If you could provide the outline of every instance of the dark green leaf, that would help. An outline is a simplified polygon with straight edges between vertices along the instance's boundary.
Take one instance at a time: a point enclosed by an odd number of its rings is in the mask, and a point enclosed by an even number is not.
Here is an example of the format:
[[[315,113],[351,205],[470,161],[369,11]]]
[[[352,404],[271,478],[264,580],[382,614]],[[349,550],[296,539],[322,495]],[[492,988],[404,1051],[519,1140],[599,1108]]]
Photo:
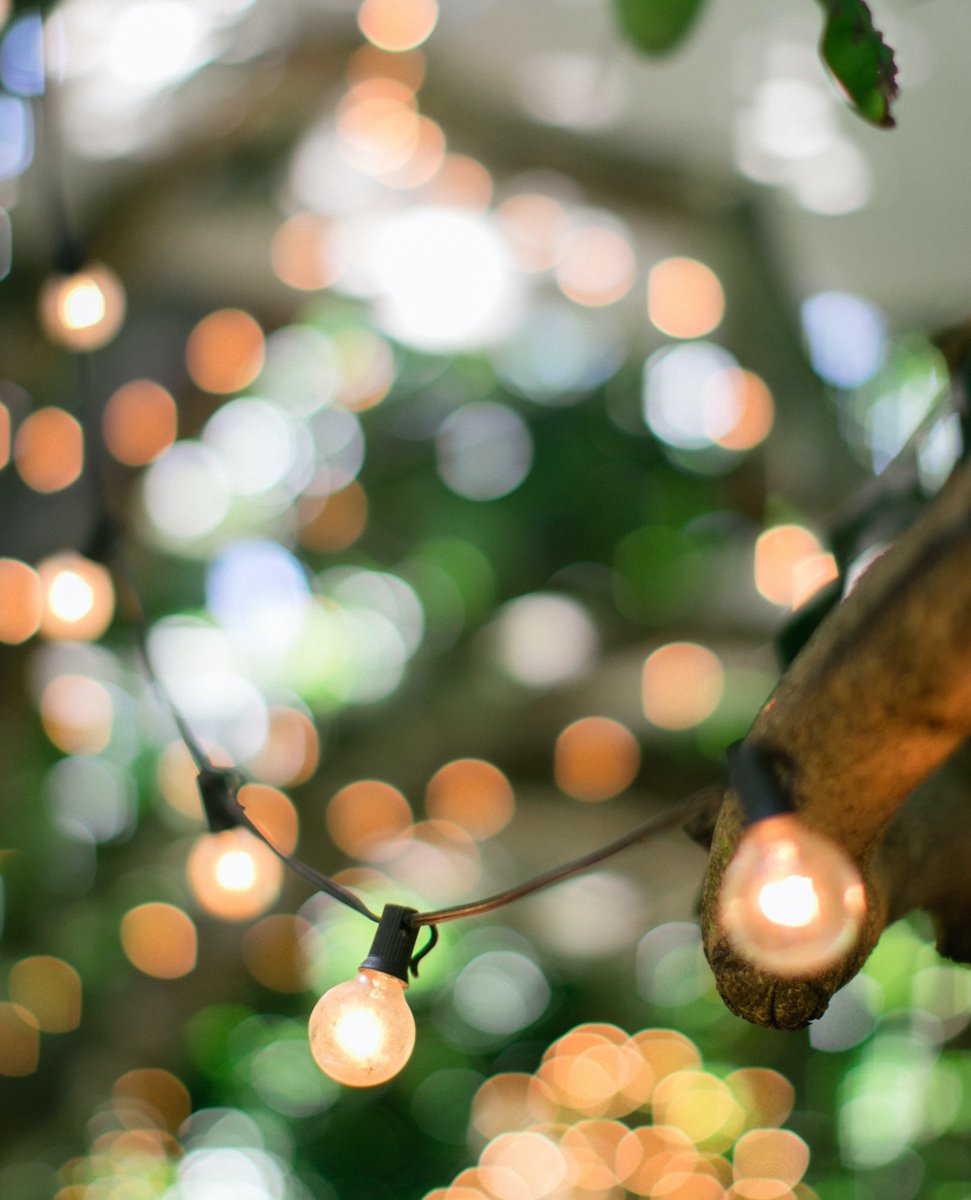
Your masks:
[[[643,52],[651,54],[663,54],[674,48],[688,32],[704,4],[704,0],[614,0],[614,5],[620,27],[625,37]]]
[[[819,0],[828,14],[820,45],[821,56],[857,112],[872,124],[887,128],[895,124],[890,108],[898,94],[897,71],[892,48],[885,43],[881,34],[874,26],[871,12],[864,0]]]

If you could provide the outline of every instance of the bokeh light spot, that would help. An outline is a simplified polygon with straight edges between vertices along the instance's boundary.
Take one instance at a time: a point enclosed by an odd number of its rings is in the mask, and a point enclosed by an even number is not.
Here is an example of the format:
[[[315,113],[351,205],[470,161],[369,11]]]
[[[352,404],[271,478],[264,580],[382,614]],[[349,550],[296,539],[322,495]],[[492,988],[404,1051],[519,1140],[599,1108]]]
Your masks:
[[[482,501],[498,499],[515,490],[527,477],[533,461],[533,439],[526,422],[509,406],[489,401],[465,404],[444,420],[436,440],[437,467],[442,479],[453,492],[468,499]]]
[[[286,854],[293,854],[297,847],[299,832],[299,818],[295,807],[290,799],[277,788],[265,783],[245,783],[239,791],[238,799],[248,818],[277,849]]]
[[[39,630],[42,613],[43,591],[39,575],[33,568],[17,559],[0,558],[0,641],[10,644],[21,644]]]
[[[113,584],[109,572],[101,565],[74,553],[63,553],[45,559],[38,565],[43,607],[39,632],[49,639],[86,641],[97,640],[108,627],[114,614],[115,597]]]
[[[154,461],[174,443],[177,433],[178,412],[175,401],[167,389],[150,379],[137,379],[120,387],[109,398],[103,414],[103,429],[106,445],[116,459],[127,466],[140,467]]]
[[[140,1068],[126,1072],[117,1079],[111,1089],[112,1102],[125,1124],[132,1119],[175,1134],[191,1113],[191,1099],[187,1087],[173,1073],[157,1068]]]
[[[393,52],[410,51],[425,42],[432,32],[438,19],[438,0],[362,0],[358,13],[358,24],[361,31],[371,44],[380,49]]]
[[[605,717],[584,717],[566,727],[557,737],[554,753],[554,777],[558,787],[568,795],[583,801],[602,801],[614,797],[630,785],[640,767],[640,748],[633,734],[621,722]]]
[[[250,972],[259,983],[272,990],[284,993],[295,993],[305,990],[308,986],[305,957],[302,946],[311,929],[309,921],[283,913],[263,918],[246,931],[242,944],[243,959]]]
[[[258,752],[249,759],[250,770],[263,782],[280,786],[297,785],[312,777],[319,762],[320,742],[316,727],[309,716],[298,709],[285,706],[272,706],[268,711],[268,724],[266,740]]]
[[[393,843],[412,827],[412,813],[409,803],[401,792],[390,784],[377,780],[360,780],[345,786],[334,795],[327,807],[326,820],[328,831],[335,844],[348,855],[367,861],[382,861],[394,853]]]
[[[210,915],[228,921],[245,921],[263,913],[278,899],[283,884],[283,866],[273,851],[253,834],[242,828],[233,828],[219,833],[202,835],[196,842],[189,856],[186,869],[190,886],[200,906]]]
[[[193,382],[203,390],[218,394],[233,393],[250,385],[259,373],[264,363],[265,347],[263,331],[251,315],[239,309],[225,309],[215,311],[199,321],[190,334],[186,349],[186,365]]]
[[[50,339],[73,350],[86,351],[98,349],[112,340],[119,330],[124,319],[126,304],[124,289],[114,272],[102,264],[91,264],[82,271],[69,276],[55,275],[45,282],[39,298],[41,324]]]
[[[658,330],[671,337],[685,339],[702,337],[714,330],[723,319],[725,299],[721,283],[713,271],[703,263],[690,258],[674,257],[658,262],[651,270],[648,277],[647,300],[649,318]]]
[[[759,593],[769,601],[782,607],[795,607],[806,600],[819,588],[837,577],[838,570],[833,556],[825,553],[821,543],[811,531],[800,525],[786,524],[771,527],[760,534],[756,542],[754,565],[755,586]]]
[[[841,388],[859,387],[873,377],[884,363],[887,351],[887,333],[884,318],[876,306],[864,299],[848,293],[831,291],[816,294],[804,302],[801,312],[803,329],[812,365],[817,374],[828,383]]]
[[[533,687],[550,687],[580,677],[592,664],[599,648],[598,632],[586,608],[570,597],[553,593],[536,592],[510,601],[499,612],[496,625],[498,659],[505,672],[517,682]]]
[[[486,1139],[491,1139],[503,1133],[551,1121],[556,1113],[556,1101],[547,1084],[532,1074],[507,1072],[494,1075],[480,1087],[473,1100],[470,1122],[477,1134]]]
[[[32,956],[18,961],[11,967],[8,984],[11,1000],[32,1014],[40,1030],[49,1033],[67,1033],[78,1027],[81,1019],[82,989],[81,978],[77,971],[62,959],[50,956]]]
[[[197,938],[195,924],[184,911],[170,904],[152,902],[137,906],[126,913],[121,922],[121,940],[124,951],[130,962],[143,973],[158,979],[175,979],[190,973],[196,965],[197,951]]]
[[[426,794],[426,808],[431,817],[453,822],[465,829],[477,840],[493,836],[506,826],[512,817],[515,806],[514,793],[508,778],[498,767],[482,759],[466,758],[447,763],[434,774],[428,784]]]
[[[40,717],[46,734],[56,747],[69,754],[95,754],[103,750],[111,738],[113,715],[113,705],[110,692],[100,681],[86,676],[65,674],[56,676],[46,684],[40,698]]]
[[[301,545],[310,550],[327,553],[338,553],[350,547],[361,537],[367,527],[369,508],[367,494],[357,481],[353,481],[347,486],[324,497],[308,497],[301,504],[299,510],[300,524],[298,534]]]
[[[51,406],[39,409],[27,416],[17,430],[13,450],[17,470],[24,482],[35,491],[46,494],[60,491],[74,483],[80,477],[84,463],[84,440],[81,426],[77,419],[63,409]]]
[[[735,1180],[750,1178],[764,1178],[778,1180],[792,1187],[801,1180],[809,1164],[810,1153],[808,1145],[801,1137],[792,1131],[772,1128],[751,1130],[738,1139],[733,1154]]]
[[[39,1061],[40,1038],[37,1020],[29,1010],[15,1003],[0,1002],[0,1076],[19,1077],[31,1075],[37,1068]]]
[[[654,725],[667,730],[681,730],[691,728],[706,720],[716,709],[721,699],[724,687],[724,673],[719,657],[706,647],[690,642],[668,643],[652,652],[645,661],[642,674],[642,704],[645,715]]]

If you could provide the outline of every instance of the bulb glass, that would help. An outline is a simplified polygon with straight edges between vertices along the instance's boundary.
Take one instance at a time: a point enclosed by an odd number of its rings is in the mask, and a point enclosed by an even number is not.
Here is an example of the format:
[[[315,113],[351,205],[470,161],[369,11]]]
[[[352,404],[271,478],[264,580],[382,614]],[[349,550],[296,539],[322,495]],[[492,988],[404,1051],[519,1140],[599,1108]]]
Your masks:
[[[746,833],[723,877],[720,905],[721,926],[737,952],[759,968],[776,975],[788,977],[808,976],[832,966],[849,951],[859,932],[866,911],[865,890],[856,868],[835,841],[808,830],[796,814],[786,813],[755,822]]]
[[[385,1082],[398,1074],[410,1057],[415,1043],[415,1021],[404,996],[405,982],[383,972],[362,967],[355,979],[338,985],[323,995],[312,1012],[309,1024],[309,1035],[312,1054],[320,1069],[338,1082],[355,1087],[373,1086]]]

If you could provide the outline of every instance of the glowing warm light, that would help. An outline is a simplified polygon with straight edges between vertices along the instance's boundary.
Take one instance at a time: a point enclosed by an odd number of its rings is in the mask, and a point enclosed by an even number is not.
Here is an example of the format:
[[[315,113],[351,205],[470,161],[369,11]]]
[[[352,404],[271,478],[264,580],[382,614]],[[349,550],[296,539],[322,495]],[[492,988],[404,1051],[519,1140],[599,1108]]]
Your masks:
[[[286,914],[267,916],[246,931],[242,944],[243,959],[251,974],[264,986],[283,993],[293,993],[305,990],[307,986],[305,955],[302,948],[312,928],[308,921]]]
[[[685,339],[702,337],[714,330],[721,322],[724,314],[724,293],[720,282],[714,272],[704,264],[694,259],[675,257],[658,262],[649,273],[647,295],[648,315],[655,327],[668,336]]]
[[[630,239],[624,230],[605,224],[589,222],[577,226],[562,240],[555,275],[558,286],[565,295],[577,303],[591,307],[602,307],[622,299],[633,287],[636,270],[636,261]]]
[[[313,775],[319,762],[320,744],[316,727],[308,715],[297,709],[284,706],[272,706],[268,712],[268,729],[265,743],[258,753],[249,759],[249,767],[256,776],[266,783],[285,786],[303,783]]]
[[[0,558],[0,641],[9,644],[21,644],[39,630],[42,612],[42,587],[39,575],[31,566],[16,559]]]
[[[14,439],[14,459],[18,473],[28,486],[40,493],[52,493],[68,487],[80,477],[84,462],[84,439],[81,425],[74,417],[61,408],[51,406],[39,409],[30,414],[21,424]]]
[[[640,1196],[653,1196],[657,1188],[669,1179],[683,1177],[694,1172],[700,1157],[691,1138],[679,1128],[659,1125],[638,1127],[629,1131],[619,1144],[616,1159],[618,1177],[627,1191]]]
[[[554,777],[558,787],[568,795],[583,801],[602,801],[612,798],[629,786],[635,777],[640,765],[640,748],[632,733],[620,722],[604,717],[586,717],[574,722],[563,730],[557,738],[554,753]]]
[[[712,440],[718,445],[728,450],[744,451],[759,445],[770,434],[774,421],[774,404],[771,391],[763,380],[756,374],[743,368],[728,368],[729,381],[733,389],[736,401],[729,428],[711,430]]]
[[[347,549],[359,539],[367,526],[369,510],[367,495],[362,486],[355,480],[347,486],[322,498],[308,497],[302,502],[299,509],[300,525],[298,532],[299,541],[307,549],[323,552],[334,553]]]
[[[744,1114],[731,1092],[724,1082],[708,1072],[687,1070],[673,1073],[657,1084],[652,1097],[652,1106],[657,1123],[681,1129],[700,1150],[722,1152],[730,1148],[744,1127]]]
[[[33,1074],[39,1064],[39,1027],[36,1019],[30,1011],[16,1003],[0,1002],[0,1076],[21,1077]]]
[[[385,1082],[398,1074],[410,1057],[415,1043],[415,1021],[404,997],[405,982],[381,971],[362,968],[355,979],[338,985],[323,995],[312,1012],[309,1024],[309,1035],[312,1054],[320,1069],[341,1084],[358,1087],[372,1086]]]
[[[102,420],[105,442],[109,450],[118,461],[128,466],[139,467],[154,461],[173,444],[177,435],[178,416],[176,403],[171,394],[159,384],[149,379],[138,379],[122,386],[111,395],[105,407]]]
[[[380,180],[384,185],[402,190],[418,188],[426,184],[436,176],[444,163],[446,150],[446,137],[440,125],[429,117],[419,116],[414,145],[406,161],[397,168],[383,175]]]
[[[429,184],[425,195],[431,204],[462,207],[482,212],[488,208],[494,192],[494,182],[487,168],[478,160],[463,154],[447,153],[437,173]]]
[[[363,35],[377,48],[388,51],[399,52],[412,50],[427,40],[436,25],[439,13],[437,0],[363,0],[358,11],[358,24]]]
[[[265,351],[265,342],[262,329],[251,315],[239,309],[225,309],[215,311],[199,321],[190,334],[186,348],[186,363],[189,374],[195,384],[203,390],[218,394],[226,394],[241,390],[253,382],[263,366]]]
[[[538,192],[524,192],[511,196],[498,207],[497,214],[503,231],[521,269],[537,273],[553,269],[560,258],[562,243],[569,226],[567,212],[563,204],[552,196]]]
[[[290,799],[279,789],[268,784],[251,782],[243,785],[238,794],[239,801],[251,823],[279,850],[286,854],[291,854],[296,850],[299,836],[299,818],[295,807]]]
[[[88,641],[97,639],[108,628],[114,613],[114,589],[110,575],[102,565],[72,553],[65,553],[45,559],[38,566],[43,602],[40,631],[46,637],[51,639]]]
[[[197,840],[189,856],[186,869],[189,883],[200,906],[210,914],[224,920],[243,921],[261,914],[279,898],[283,877],[283,866],[275,854],[253,834],[242,827],[204,835]]]
[[[403,835],[412,826],[412,813],[409,803],[401,792],[390,784],[377,780],[360,780],[346,786],[337,792],[329,802],[326,813],[327,828],[330,836],[337,846],[347,854],[363,860],[376,861],[386,859],[395,852],[392,843]]]
[[[566,1163],[563,1153],[553,1138],[532,1130],[500,1134],[484,1148],[480,1156],[480,1165],[488,1167],[500,1167],[509,1170],[525,1185],[523,1200],[539,1200],[548,1195],[557,1193],[566,1176]]]
[[[148,1125],[174,1134],[191,1113],[191,1097],[185,1085],[173,1073],[157,1068],[140,1068],[129,1071],[118,1077],[111,1089],[112,1103],[124,1125],[137,1120],[139,1128]]]
[[[120,932],[123,949],[130,962],[140,971],[155,978],[166,979],[180,978],[195,969],[197,953],[197,938],[195,925],[189,916],[179,908],[165,903],[146,903],[129,910],[122,919]]]
[[[81,979],[77,971],[62,959],[49,956],[34,956],[19,960],[10,969],[8,987],[11,1000],[32,1014],[40,1031],[51,1033],[64,1033],[72,1031],[80,1025],[82,992]]]
[[[647,719],[661,729],[676,730],[692,728],[707,719],[716,709],[721,699],[724,687],[724,673],[719,657],[706,647],[690,642],[668,643],[653,652],[645,660],[642,675],[642,706]]]
[[[372,176],[383,178],[407,165],[418,148],[420,137],[420,121],[413,92],[391,80],[375,80],[357,85],[345,96],[338,108],[337,125],[340,155],[352,166]]]
[[[124,319],[126,304],[124,289],[114,272],[102,264],[91,264],[78,273],[69,276],[57,275],[47,280],[40,294],[40,321],[50,339],[74,350],[88,351],[100,348],[115,337]]]
[[[762,1178],[778,1180],[791,1187],[795,1187],[804,1175],[809,1163],[810,1153],[808,1145],[800,1136],[788,1130],[774,1129],[754,1129],[739,1138],[734,1148],[733,1159],[735,1179]]]
[[[334,254],[330,223],[318,215],[307,212],[300,212],[287,219],[279,228],[273,238],[270,251],[273,270],[282,281],[295,289],[308,291],[319,290],[330,286],[340,278],[344,268],[339,256]]]
[[[835,578],[838,572],[834,558],[824,552],[822,545],[812,532],[800,525],[786,524],[766,529],[757,539],[755,548],[754,571],[755,584],[759,593],[769,601],[782,607],[796,607],[821,586]]]
[[[10,460],[11,454],[11,418],[9,408],[0,401],[0,469],[6,466]]]
[[[465,829],[476,839],[492,837],[508,824],[514,812],[515,800],[512,787],[507,777],[498,767],[482,759],[467,758],[452,761],[440,768],[429,781],[426,793],[426,805],[429,815],[434,818],[453,822]]]
[[[554,1119],[557,1106],[555,1097],[546,1083],[535,1075],[509,1072],[495,1075],[482,1084],[474,1097],[470,1117],[472,1127],[482,1138],[491,1139],[504,1132],[549,1122]]]
[[[767,1068],[742,1068],[726,1076],[725,1081],[732,1090],[746,1114],[746,1123],[751,1129],[781,1126],[791,1112],[795,1101],[795,1091],[791,1082],[778,1072]]]
[[[101,682],[86,676],[76,675],[59,675],[50,680],[43,689],[39,705],[42,724],[47,735],[58,748],[69,754],[94,754],[103,750],[111,739],[113,712],[111,694]]]
[[[866,909],[865,892],[857,870],[836,842],[808,830],[796,814],[783,814],[754,823],[744,837],[726,871],[722,884],[720,914],[725,933],[739,954],[764,971],[783,976],[806,976],[832,965],[844,956],[857,937]]]

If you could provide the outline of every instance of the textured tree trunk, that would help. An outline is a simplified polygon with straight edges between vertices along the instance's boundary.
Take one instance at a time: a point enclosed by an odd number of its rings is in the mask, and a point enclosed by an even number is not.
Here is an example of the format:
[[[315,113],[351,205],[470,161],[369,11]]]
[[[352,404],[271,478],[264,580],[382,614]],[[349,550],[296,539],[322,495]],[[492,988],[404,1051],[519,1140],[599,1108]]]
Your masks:
[[[888,826],[911,792],[971,735],[971,465],[962,464],[909,530],[869,567],[850,594],[828,615],[792,665],[753,724],[748,737],[792,762],[791,795],[807,824],[839,842],[860,867],[867,885],[869,913],[861,938],[845,960],[823,974],[805,979],[775,979],[736,956],[719,926],[716,903],[724,870],[743,832],[738,796],[729,788],[714,831],[704,888],[702,921],[705,945],[722,997],[732,1010],[759,1024],[796,1029],[822,1014],[832,994],[861,968],[889,918],[916,902],[934,909],[945,952],[964,954],[953,916],[941,908],[947,890],[939,878],[944,862],[956,857],[939,844],[940,820],[927,825],[929,798],[925,795],[902,810],[883,855],[879,850]],[[919,833],[934,828],[933,840]]]

